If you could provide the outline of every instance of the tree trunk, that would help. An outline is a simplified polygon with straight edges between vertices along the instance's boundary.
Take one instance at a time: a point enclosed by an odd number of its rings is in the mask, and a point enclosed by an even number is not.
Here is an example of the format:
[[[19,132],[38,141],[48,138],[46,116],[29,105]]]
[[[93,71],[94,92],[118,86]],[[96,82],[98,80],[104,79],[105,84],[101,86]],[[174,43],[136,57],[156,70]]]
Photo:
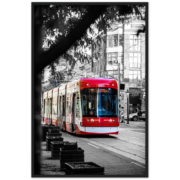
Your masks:
[[[32,170],[34,175],[40,175],[40,161],[41,153],[40,155],[41,149],[41,74],[39,73],[34,73],[34,83],[32,86],[33,90],[33,94],[32,101],[33,99],[32,106],[32,116],[34,120],[33,122],[32,120],[32,146],[34,154],[33,155],[33,159]],[[34,114],[34,118],[33,116]]]

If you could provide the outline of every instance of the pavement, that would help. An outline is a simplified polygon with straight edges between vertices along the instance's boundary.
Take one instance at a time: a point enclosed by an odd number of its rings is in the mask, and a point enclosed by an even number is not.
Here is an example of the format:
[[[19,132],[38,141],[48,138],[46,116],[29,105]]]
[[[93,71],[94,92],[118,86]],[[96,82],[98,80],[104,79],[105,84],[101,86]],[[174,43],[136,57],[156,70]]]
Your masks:
[[[59,161],[57,161],[51,160],[50,156],[50,151],[46,151],[45,148],[45,142],[42,142],[41,151],[42,152],[41,155],[41,169],[42,175],[65,175],[65,172],[63,171],[59,171]],[[126,129],[126,128],[130,130],[130,129],[140,129],[145,131],[145,127],[146,121],[141,120],[139,121],[129,121],[129,124],[127,124],[127,120],[126,119],[124,123],[121,123],[120,121],[120,128],[125,129]],[[138,130],[134,130],[136,131]]]

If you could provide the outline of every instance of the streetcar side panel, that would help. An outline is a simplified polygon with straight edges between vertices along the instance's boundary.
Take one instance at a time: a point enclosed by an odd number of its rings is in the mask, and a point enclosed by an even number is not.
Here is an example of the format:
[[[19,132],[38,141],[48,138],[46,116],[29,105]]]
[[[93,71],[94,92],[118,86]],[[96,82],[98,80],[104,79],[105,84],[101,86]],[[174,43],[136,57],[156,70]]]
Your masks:
[[[52,124],[56,125],[55,126],[59,125],[57,123],[57,102],[58,92],[59,88],[56,88],[54,89],[53,90],[52,106]]]
[[[66,125],[67,129],[66,130],[71,133],[74,133],[79,134],[77,127],[77,124],[80,124],[80,118],[81,120],[80,112],[79,95],[79,89],[78,82],[80,81],[74,81],[76,82],[68,83],[67,86],[67,93],[66,116]]]
[[[71,129],[71,125],[72,111],[72,100],[71,87],[71,83],[69,84],[67,84],[66,99],[66,131],[71,132],[72,132]]]
[[[48,91],[48,110],[47,117],[48,115],[47,120],[47,124],[52,124],[52,102],[53,94],[53,90],[49,90],[51,91]]]
[[[60,86],[59,89],[59,93],[58,108],[58,126],[61,128],[59,129],[66,130],[66,124],[65,126],[66,119],[65,112],[66,96],[65,92],[66,90],[66,85],[62,85],[64,86]]]
[[[60,113],[61,105],[61,96],[59,96],[59,92],[58,91],[57,104],[57,126],[61,127],[60,126],[60,117],[61,111]]]
[[[44,92],[43,95],[43,121],[46,125],[47,123],[47,92]]]
[[[81,102],[80,87],[80,79],[77,83],[76,88],[77,92],[76,97],[76,115],[75,120],[76,118],[75,122],[76,134],[83,135],[87,134],[86,133],[85,130],[86,132],[86,127],[82,126],[81,127],[82,121],[82,107]]]

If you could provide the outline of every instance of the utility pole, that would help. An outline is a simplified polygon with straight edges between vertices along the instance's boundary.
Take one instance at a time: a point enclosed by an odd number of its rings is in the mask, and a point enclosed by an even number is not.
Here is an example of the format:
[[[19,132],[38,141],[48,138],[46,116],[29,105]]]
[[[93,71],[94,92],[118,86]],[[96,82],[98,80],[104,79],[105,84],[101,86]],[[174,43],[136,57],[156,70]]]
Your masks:
[[[127,124],[129,124],[129,91],[128,89],[126,93],[127,95]]]
[[[119,111],[118,112],[118,116],[120,120],[120,107],[119,109],[120,104],[120,63],[118,63],[118,107]]]
[[[98,63],[99,67],[99,77],[101,77],[101,64],[100,57],[98,61],[99,65]]]
[[[103,65],[103,77],[104,77],[108,76],[106,74],[107,69],[106,71],[107,56],[106,52],[107,50],[107,28],[105,31],[105,35],[106,36],[102,37],[102,51]]]
[[[104,60],[106,59],[102,58],[102,77],[106,77],[104,75]]]

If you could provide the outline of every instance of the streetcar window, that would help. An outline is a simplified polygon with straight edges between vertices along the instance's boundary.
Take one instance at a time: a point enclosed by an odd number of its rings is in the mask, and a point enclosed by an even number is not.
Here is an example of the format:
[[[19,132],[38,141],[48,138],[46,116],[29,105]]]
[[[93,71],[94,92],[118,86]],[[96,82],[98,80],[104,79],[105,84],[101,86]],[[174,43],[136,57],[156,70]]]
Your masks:
[[[108,88],[94,88],[88,89],[89,88],[81,90],[81,95],[82,113],[83,117],[117,117],[117,91],[116,89]]]
[[[77,93],[76,106],[76,117],[80,117],[80,106],[79,95]]]
[[[44,103],[43,108],[43,114],[45,114],[45,100],[44,98],[44,102],[43,105]]]
[[[65,116],[65,96],[63,96],[63,100],[62,105],[63,103],[62,108],[62,116]]]
[[[58,96],[58,117],[60,117],[61,113],[61,96]]]
[[[47,118],[49,114],[49,99],[47,99],[47,102],[46,113]]]
[[[50,114],[52,114],[52,98],[50,98]]]

